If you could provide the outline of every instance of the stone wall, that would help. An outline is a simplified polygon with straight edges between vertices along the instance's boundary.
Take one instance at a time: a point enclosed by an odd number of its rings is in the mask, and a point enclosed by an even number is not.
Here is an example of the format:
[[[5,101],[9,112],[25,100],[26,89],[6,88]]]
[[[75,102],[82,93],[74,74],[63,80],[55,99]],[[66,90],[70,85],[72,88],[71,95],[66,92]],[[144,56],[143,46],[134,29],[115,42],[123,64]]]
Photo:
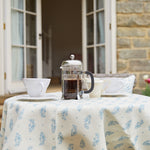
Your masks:
[[[143,75],[145,74],[149,74],[150,76],[150,0],[117,0],[117,60],[118,58],[117,64],[117,68],[119,73],[125,72],[134,73],[136,76],[136,86],[134,90],[135,93],[141,93],[142,89],[144,89],[145,85],[145,83],[143,80]]]

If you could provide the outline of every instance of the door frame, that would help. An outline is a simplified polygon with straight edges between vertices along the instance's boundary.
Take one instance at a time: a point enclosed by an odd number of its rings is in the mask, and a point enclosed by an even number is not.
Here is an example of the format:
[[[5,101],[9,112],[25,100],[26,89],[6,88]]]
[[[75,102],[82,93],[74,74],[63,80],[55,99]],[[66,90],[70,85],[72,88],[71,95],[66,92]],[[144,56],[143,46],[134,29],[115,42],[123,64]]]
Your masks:
[[[111,3],[110,6],[110,10],[109,10],[111,14],[110,15],[110,23],[107,23],[107,26],[105,26],[106,34],[108,33],[109,28],[111,28],[111,35],[109,35],[110,41],[111,41],[111,45],[108,45],[108,43],[104,43],[106,44],[106,47],[111,48],[111,53],[110,70],[112,71],[107,71],[106,69],[106,73],[116,73],[117,69],[116,65],[117,61],[116,58],[117,60],[116,53],[116,0],[110,0],[112,1],[106,0],[107,3]],[[86,27],[86,0],[82,0],[81,4],[82,6],[82,53],[83,65],[83,69],[86,70],[87,70],[87,58],[86,41],[87,43],[86,38],[87,34]],[[106,10],[108,6],[106,4],[104,9]],[[109,14],[108,13],[104,15],[106,16],[105,17]],[[108,38],[108,34],[106,37],[105,35],[105,40],[107,36]],[[107,53],[108,53],[107,49],[106,52]],[[106,18],[105,21],[106,23]],[[107,42],[106,40],[105,42]],[[108,55],[110,55],[109,53]]]
[[[4,22],[6,22],[6,28],[4,36],[4,50],[5,48],[4,55],[5,55],[4,58],[5,58],[4,63],[4,72],[6,72],[7,77],[5,81],[5,94],[7,94],[25,92],[26,90],[22,81],[17,82],[14,84],[12,83],[11,78],[11,48],[12,50],[11,41],[11,6],[11,1],[9,0],[5,1],[4,2]],[[37,50],[37,76],[38,78],[42,78],[42,40],[39,35],[42,31],[42,23],[41,4],[41,0],[35,0],[37,1],[36,8],[37,12],[36,13],[37,20],[36,25],[36,34],[37,46],[36,44]],[[24,20],[25,22],[25,18],[24,16]]]
[[[4,27],[3,14],[3,0],[0,0],[0,34],[1,32],[0,37],[0,82],[1,80],[0,85],[0,95],[4,95],[4,90],[5,92],[4,87],[4,52],[3,41],[4,43],[3,39],[4,29],[5,25]]]

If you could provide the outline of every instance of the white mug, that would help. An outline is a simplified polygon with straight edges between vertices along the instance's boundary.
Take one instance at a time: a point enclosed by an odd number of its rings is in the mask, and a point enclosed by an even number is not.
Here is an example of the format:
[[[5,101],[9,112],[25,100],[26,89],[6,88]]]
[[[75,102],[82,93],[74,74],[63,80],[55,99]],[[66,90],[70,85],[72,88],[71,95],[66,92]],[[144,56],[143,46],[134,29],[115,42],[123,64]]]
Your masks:
[[[94,87],[93,91],[89,94],[90,98],[97,98],[101,97],[103,87],[104,81],[99,78],[95,78],[94,76]],[[87,87],[89,88],[91,83],[90,84],[90,80],[88,79],[86,79],[87,83]]]
[[[43,96],[46,92],[47,88],[50,83],[51,79],[41,78],[24,78],[23,81],[25,86],[27,90],[28,95],[32,97],[36,97]]]

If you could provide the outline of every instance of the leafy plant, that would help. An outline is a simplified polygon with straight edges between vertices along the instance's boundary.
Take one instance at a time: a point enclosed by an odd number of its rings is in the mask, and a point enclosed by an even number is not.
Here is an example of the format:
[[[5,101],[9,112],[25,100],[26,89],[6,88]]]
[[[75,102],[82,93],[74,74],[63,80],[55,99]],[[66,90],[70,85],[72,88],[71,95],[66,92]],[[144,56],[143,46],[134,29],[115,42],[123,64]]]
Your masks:
[[[150,84],[146,83],[146,86],[144,91],[142,91],[142,94],[146,96],[150,96]]]

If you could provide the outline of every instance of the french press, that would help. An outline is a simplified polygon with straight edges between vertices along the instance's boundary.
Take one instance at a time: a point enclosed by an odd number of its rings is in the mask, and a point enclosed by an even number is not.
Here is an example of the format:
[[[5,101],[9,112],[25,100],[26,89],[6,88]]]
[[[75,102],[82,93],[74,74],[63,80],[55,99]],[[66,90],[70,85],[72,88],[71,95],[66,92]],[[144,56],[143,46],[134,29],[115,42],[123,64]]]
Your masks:
[[[82,62],[78,60],[74,60],[75,56],[76,55],[71,55],[70,58],[72,60],[69,60],[63,61],[60,68],[62,69],[62,99],[67,99],[65,100],[71,99],[75,99],[77,100],[82,98],[83,97],[83,93],[88,93],[92,92],[92,91],[94,87],[94,78],[92,73],[88,71],[82,71]],[[91,86],[89,90],[85,91],[83,90],[82,86],[83,80],[83,76],[86,76],[84,75],[89,75],[91,79]]]

